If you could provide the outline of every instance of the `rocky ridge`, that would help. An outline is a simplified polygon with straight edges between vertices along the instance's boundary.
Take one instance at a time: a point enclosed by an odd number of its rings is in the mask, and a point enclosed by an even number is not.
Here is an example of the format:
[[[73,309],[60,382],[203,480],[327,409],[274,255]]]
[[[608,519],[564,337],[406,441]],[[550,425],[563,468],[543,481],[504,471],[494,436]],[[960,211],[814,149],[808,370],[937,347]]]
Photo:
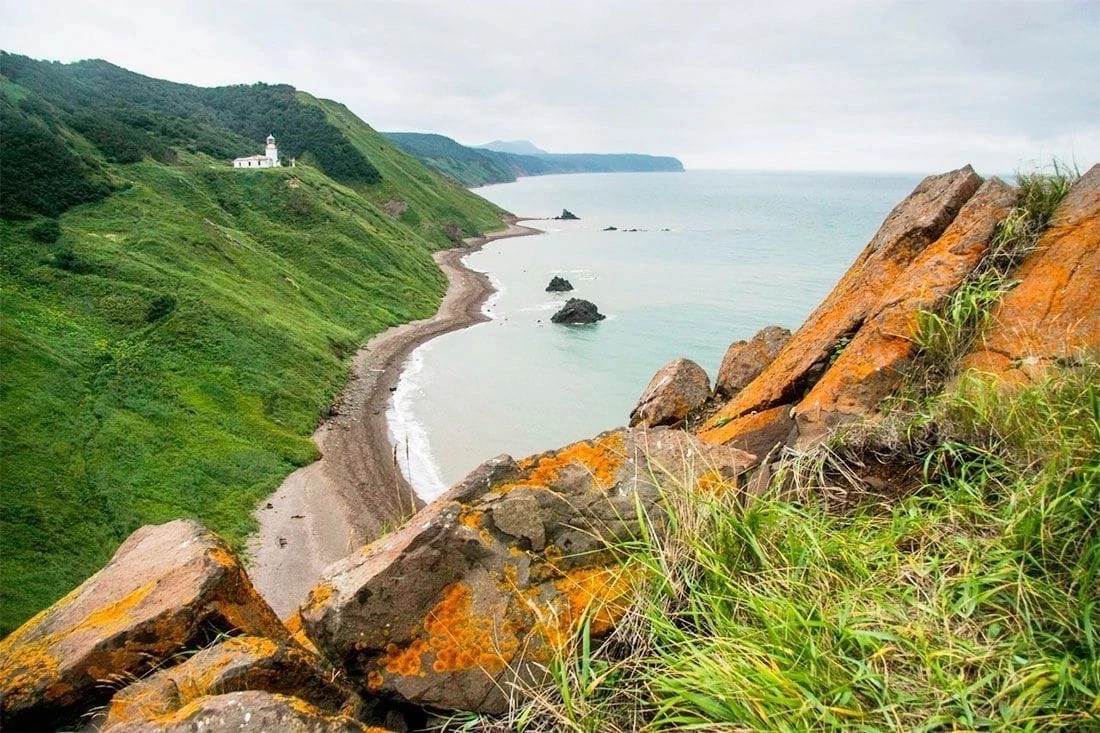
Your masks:
[[[625,613],[633,583],[612,547],[645,527],[638,518],[661,523],[660,491],[690,486],[699,491],[751,491],[769,476],[768,457],[785,446],[810,446],[843,424],[874,417],[881,401],[896,390],[916,352],[913,331],[920,312],[938,307],[972,272],[1015,198],[1015,191],[996,179],[983,181],[968,167],[924,180],[892,213],[836,288],[792,336],[772,329],[733,346],[713,391],[704,389],[714,412],[694,430],[628,427],[518,461],[503,455],[484,464],[396,531],[330,567],[301,609],[284,623],[275,618],[224,544],[190,521],[143,528],[126,541],[107,567],[0,643],[0,711],[6,728],[71,724],[96,707],[108,705],[104,730],[181,729],[202,723],[256,730],[293,723],[307,730],[401,729],[409,706],[501,712],[517,694],[544,679],[548,659],[565,649],[583,621],[595,637],[610,630]],[[1100,166],[1094,166],[1071,189],[1036,248],[1014,272],[1017,284],[994,311],[991,325],[966,363],[1007,382],[1040,379],[1044,366],[1100,352]],[[636,411],[639,425],[658,425],[650,406],[697,401],[698,375],[688,362],[665,368],[688,375],[685,380],[655,376]],[[206,649],[184,661],[179,652]]]

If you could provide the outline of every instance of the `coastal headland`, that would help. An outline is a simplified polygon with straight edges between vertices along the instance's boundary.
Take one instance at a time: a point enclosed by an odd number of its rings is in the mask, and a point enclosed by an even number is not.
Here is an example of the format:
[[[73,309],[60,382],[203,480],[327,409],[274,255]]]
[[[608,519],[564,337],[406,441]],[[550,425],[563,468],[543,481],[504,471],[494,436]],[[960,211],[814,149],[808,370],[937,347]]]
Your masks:
[[[494,290],[488,276],[465,267],[463,259],[492,240],[537,234],[540,230],[520,225],[520,218],[505,217],[506,229],[466,240],[462,246],[437,252],[434,257],[448,279],[448,289],[434,317],[396,326],[374,337],[354,355],[346,386],[334,404],[332,414],[324,420],[312,436],[323,457],[295,471],[254,512],[260,529],[250,538],[248,572],[256,588],[281,617],[296,609],[327,566],[398,524],[424,506],[397,466],[386,418],[386,407],[408,356],[417,347],[434,337],[489,320],[481,308]]]

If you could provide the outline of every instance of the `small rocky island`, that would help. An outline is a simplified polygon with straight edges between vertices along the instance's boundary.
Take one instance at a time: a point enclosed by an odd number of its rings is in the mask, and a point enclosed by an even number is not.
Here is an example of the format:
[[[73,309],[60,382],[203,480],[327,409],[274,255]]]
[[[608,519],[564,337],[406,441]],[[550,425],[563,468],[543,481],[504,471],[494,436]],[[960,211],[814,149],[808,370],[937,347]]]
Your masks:
[[[607,317],[599,312],[596,305],[586,300],[571,297],[562,308],[552,316],[551,321],[555,323],[572,324],[587,324],[597,322]]]
[[[572,291],[574,288],[568,279],[566,279],[559,276],[553,276],[551,280],[546,288],[546,292],[565,292]]]
[[[579,217],[568,210],[563,208],[561,215],[553,218],[556,220],[579,220]]]

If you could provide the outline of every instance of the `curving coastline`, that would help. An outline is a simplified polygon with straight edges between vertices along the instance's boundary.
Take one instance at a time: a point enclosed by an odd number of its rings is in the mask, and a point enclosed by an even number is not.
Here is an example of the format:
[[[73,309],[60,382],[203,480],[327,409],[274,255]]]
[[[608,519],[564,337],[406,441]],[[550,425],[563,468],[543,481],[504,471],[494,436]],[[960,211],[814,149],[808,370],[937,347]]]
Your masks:
[[[377,537],[423,505],[398,468],[390,441],[386,413],[387,405],[408,356],[418,346],[439,335],[488,320],[481,309],[494,290],[487,276],[467,268],[461,260],[491,240],[542,233],[536,229],[520,225],[518,217],[504,217],[507,229],[464,241],[464,246],[436,252],[434,258],[448,278],[448,289],[434,317],[396,326],[374,337],[353,357],[348,381],[336,402],[337,413],[324,420],[312,436],[323,457],[295,471],[254,512],[259,528],[248,541],[248,572],[255,586],[281,618],[293,613],[328,565]]]

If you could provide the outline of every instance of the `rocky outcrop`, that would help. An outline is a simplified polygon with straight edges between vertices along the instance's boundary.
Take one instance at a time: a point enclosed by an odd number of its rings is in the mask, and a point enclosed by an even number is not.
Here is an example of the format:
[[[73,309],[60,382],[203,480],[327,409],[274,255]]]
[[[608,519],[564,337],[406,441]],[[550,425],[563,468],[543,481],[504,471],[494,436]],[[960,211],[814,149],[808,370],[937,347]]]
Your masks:
[[[264,733],[276,731],[293,731],[297,733],[391,733],[388,729],[368,726],[342,715],[333,715],[295,697],[259,691],[242,691],[199,698],[183,706],[172,713],[147,720],[114,725],[104,729],[104,733],[193,733],[197,731],[241,731],[245,733]]]
[[[112,698],[104,730],[145,722],[154,723],[176,715],[183,708],[202,698],[247,690],[275,693],[296,698],[332,716],[345,716],[357,720],[363,715],[364,703],[357,693],[339,681],[340,675],[318,656],[301,648],[296,643],[249,636],[232,638],[195,654],[176,666],[164,669],[123,689]]]
[[[551,322],[565,324],[588,324],[597,322],[607,317],[599,312],[597,306],[586,300],[571,297],[562,308],[551,317]]]
[[[1083,353],[1100,354],[1100,165],[1094,165],[1074,185],[1055,213],[1033,252],[1017,269],[1012,278],[1020,283],[1005,295],[992,314],[991,324],[982,336],[979,349],[964,360],[964,367],[996,376],[1003,381],[1023,382],[1041,379],[1048,364],[1062,362],[1071,362]]]
[[[566,209],[563,209],[561,215],[554,217],[555,220],[578,220],[581,218]]]
[[[673,361],[661,368],[652,378],[629,417],[630,426],[654,427],[679,425],[694,411],[703,406],[710,394],[709,377],[703,368],[689,359],[682,358]]]
[[[769,326],[759,331],[748,341],[743,340],[735,342],[729,346],[723,358],[715,384],[715,395],[722,397],[730,397],[743,389],[771,363],[790,339],[791,333],[788,329],[777,326]]]
[[[801,443],[805,445],[818,441],[839,424],[867,417],[875,411],[880,401],[895,391],[917,350],[914,339],[920,311],[936,311],[963,282],[987,252],[996,227],[1016,202],[1017,191],[998,179],[991,179],[970,199],[940,237],[916,255],[912,261],[879,296],[864,322],[821,378],[794,410]]]
[[[939,237],[981,185],[981,178],[968,166],[958,170],[924,179],[913,192],[890,213],[879,230],[835,288],[758,377],[733,396],[705,425],[701,437],[709,442],[722,443],[737,439],[738,418],[785,404],[797,403],[844,341],[851,338],[874,313],[883,293],[902,276],[921,252]]]
[[[246,633],[283,641],[290,634],[252,586],[242,566],[223,541],[193,521],[182,520],[139,529],[124,542],[106,566],[57,603],[36,616],[0,642],[0,709],[6,729],[46,729],[71,721],[94,706],[106,703],[119,680],[134,680],[183,651],[205,647],[219,633]]]
[[[331,567],[300,611],[306,632],[329,658],[337,661],[371,691],[425,705],[491,712],[504,711],[516,684],[542,678],[551,656],[564,648],[582,618],[587,617],[594,635],[607,632],[629,604],[634,580],[606,550],[606,542],[628,538],[638,533],[640,511],[659,521],[657,479],[669,485],[731,487],[752,457],[724,446],[707,446],[681,431],[619,430],[517,462],[505,456],[485,464],[396,532]]]
[[[566,279],[559,276],[553,276],[545,290],[548,292],[566,292],[571,291],[574,289],[571,283]]]

